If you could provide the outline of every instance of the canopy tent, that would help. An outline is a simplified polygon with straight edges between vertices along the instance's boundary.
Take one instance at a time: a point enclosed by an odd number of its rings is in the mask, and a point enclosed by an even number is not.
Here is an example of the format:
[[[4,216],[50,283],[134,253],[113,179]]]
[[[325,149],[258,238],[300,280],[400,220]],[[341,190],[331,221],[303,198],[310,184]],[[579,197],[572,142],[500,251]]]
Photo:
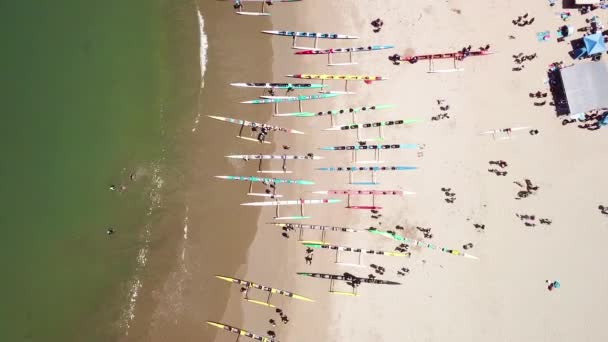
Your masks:
[[[561,77],[569,108],[571,114],[577,114],[600,108],[608,108],[608,64],[604,62],[593,62],[589,61],[560,69]]]
[[[588,55],[592,55],[601,53],[606,52],[606,47],[602,33],[596,33],[584,37],[583,39],[585,46]]]

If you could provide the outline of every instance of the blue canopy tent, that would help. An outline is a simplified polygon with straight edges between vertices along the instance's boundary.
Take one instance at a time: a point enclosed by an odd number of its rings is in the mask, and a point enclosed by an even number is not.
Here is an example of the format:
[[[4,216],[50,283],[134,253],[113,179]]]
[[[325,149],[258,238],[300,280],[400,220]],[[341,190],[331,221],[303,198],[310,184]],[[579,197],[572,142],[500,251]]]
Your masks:
[[[571,56],[575,59],[580,59],[591,56],[598,55],[606,51],[606,46],[603,35],[600,33],[596,33],[583,37],[583,47],[578,48],[571,52]]]
[[[602,53],[606,51],[606,47],[602,33],[596,33],[584,37],[583,39],[586,51],[589,56]]]

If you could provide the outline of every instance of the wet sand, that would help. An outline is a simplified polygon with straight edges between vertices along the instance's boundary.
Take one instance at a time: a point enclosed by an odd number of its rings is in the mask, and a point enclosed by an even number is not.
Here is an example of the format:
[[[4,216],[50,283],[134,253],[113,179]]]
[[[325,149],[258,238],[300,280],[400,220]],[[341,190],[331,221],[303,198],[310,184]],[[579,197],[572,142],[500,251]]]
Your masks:
[[[176,43],[191,42],[192,49],[176,50],[175,62],[184,64],[181,69],[190,72],[190,92],[184,92],[178,102],[184,103],[180,109],[185,119],[177,129],[182,135],[174,142],[178,152],[175,162],[177,184],[173,184],[165,206],[172,209],[165,212],[165,231],[155,233],[142,290],[137,300],[137,308],[132,326],[124,340],[169,341],[213,340],[218,331],[205,328],[205,320],[219,320],[224,310],[231,288],[212,276],[216,274],[234,274],[246,261],[246,251],[255,233],[255,223],[259,214],[257,210],[244,211],[238,204],[240,199],[244,199],[249,185],[245,182],[232,182],[215,179],[216,175],[255,174],[255,165],[230,162],[224,155],[239,153],[256,153],[259,147],[257,143],[236,139],[239,126],[209,119],[205,115],[219,115],[263,122],[270,117],[262,108],[248,107],[237,102],[245,99],[228,83],[243,81],[266,80],[271,72],[271,46],[258,32],[268,27],[256,18],[236,18],[229,3],[214,1],[199,1],[209,45],[204,88],[199,92],[200,77],[198,53],[199,39],[195,5],[189,2],[174,5],[170,10],[172,15],[184,18],[174,36],[168,38]]]

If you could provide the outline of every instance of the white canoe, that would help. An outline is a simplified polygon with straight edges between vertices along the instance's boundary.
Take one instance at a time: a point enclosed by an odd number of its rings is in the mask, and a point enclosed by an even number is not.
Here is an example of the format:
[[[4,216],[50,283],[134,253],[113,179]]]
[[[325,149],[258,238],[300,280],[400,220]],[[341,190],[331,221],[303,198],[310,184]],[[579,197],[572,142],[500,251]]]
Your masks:
[[[299,200],[289,200],[273,201],[255,202],[243,203],[240,205],[247,206],[288,206],[301,205],[308,204],[306,205],[317,204],[334,204],[342,201],[338,199],[327,199],[305,200],[301,199]]]

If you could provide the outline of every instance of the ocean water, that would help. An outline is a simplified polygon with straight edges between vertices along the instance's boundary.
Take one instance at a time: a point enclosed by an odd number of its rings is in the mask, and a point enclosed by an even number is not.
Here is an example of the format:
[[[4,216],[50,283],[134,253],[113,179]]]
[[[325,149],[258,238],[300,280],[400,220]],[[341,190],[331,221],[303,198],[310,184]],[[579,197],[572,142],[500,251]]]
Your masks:
[[[167,12],[168,0],[109,0],[103,1],[69,0],[41,1],[0,1],[0,34],[3,44],[0,59],[3,71],[1,87],[2,101],[2,122],[0,175],[3,179],[0,218],[3,246],[0,250],[0,263],[4,274],[0,287],[4,299],[0,308],[0,341],[109,341],[126,332],[136,303],[138,289],[146,285],[136,276],[146,265],[150,244],[155,243],[155,234],[166,208],[163,195],[176,168],[167,170],[174,147],[176,122],[191,114],[186,110],[174,110],[179,102],[176,76],[170,76],[176,60],[170,58],[167,30],[171,19]],[[124,185],[128,188],[122,193],[108,190],[110,184]],[[114,227],[116,233],[110,237],[106,233],[107,227]]]

